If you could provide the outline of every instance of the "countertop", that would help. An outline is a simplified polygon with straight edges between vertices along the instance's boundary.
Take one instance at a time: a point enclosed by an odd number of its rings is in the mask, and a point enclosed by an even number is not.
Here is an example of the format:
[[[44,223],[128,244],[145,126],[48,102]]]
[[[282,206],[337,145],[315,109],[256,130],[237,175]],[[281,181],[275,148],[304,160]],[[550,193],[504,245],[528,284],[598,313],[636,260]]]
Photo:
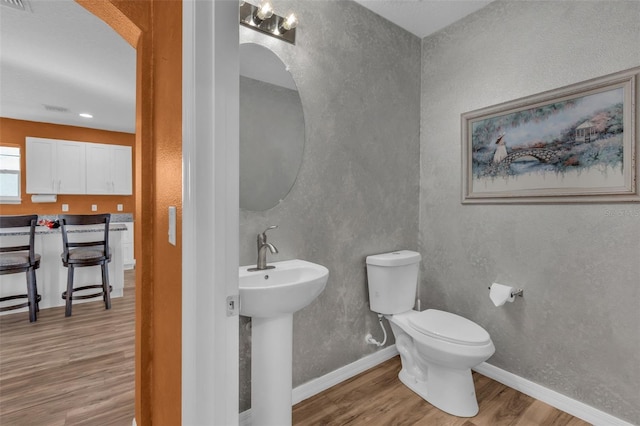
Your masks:
[[[133,214],[129,213],[111,213],[110,223],[133,222]],[[58,215],[39,215],[38,218],[40,220],[44,219],[53,221],[58,219]]]
[[[0,236],[10,236],[29,235],[28,228],[8,228],[0,230]],[[81,229],[69,229],[67,233],[81,233],[102,232],[105,226],[99,225],[95,226],[88,226]],[[61,228],[50,229],[42,226],[37,226],[35,231],[36,235],[52,235],[61,234]],[[111,232],[125,231],[128,229],[126,225],[119,223],[110,223],[109,230]]]

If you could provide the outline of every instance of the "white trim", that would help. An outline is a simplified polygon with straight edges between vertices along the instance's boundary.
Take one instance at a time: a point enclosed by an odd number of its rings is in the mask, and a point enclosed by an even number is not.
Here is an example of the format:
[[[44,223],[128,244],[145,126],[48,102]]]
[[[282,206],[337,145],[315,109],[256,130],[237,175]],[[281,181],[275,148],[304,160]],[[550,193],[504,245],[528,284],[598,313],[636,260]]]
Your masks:
[[[239,227],[238,180],[238,143],[239,123],[238,100],[238,2],[184,0],[183,5],[183,190],[182,242],[182,425],[233,425],[238,423],[238,378],[239,346],[238,315],[227,316],[226,297],[238,294],[238,231]]]
[[[596,426],[634,426],[632,424],[564,395],[494,366],[485,362],[477,366],[474,370],[479,373],[518,391],[550,405],[560,410],[572,415]]]
[[[195,273],[192,260],[195,252],[196,220],[195,212],[196,208],[192,185],[192,164],[195,164],[195,130],[196,126],[195,113],[195,24],[195,6],[193,2],[183,1],[182,66],[182,135],[183,139],[182,146],[183,163],[182,168],[182,200],[183,204],[182,215],[182,241],[183,245],[182,254],[182,399],[182,423],[187,423],[197,415],[196,395],[195,384],[197,380],[196,360],[197,356],[195,343],[197,336],[194,324],[197,320],[194,310],[184,308],[194,304],[196,299],[196,290],[190,283],[195,282]]]
[[[0,197],[0,204],[21,204],[21,198],[5,197]]]
[[[292,404],[294,405],[326,390],[355,376],[392,358],[398,354],[395,344],[390,346],[362,358],[352,363],[331,372],[323,376],[312,380],[293,389],[292,394]],[[239,426],[251,426],[251,408],[239,414]]]
[[[594,425],[599,426],[634,426],[634,425],[590,406],[494,366],[485,362],[473,369],[479,373],[496,381]],[[396,356],[398,352],[395,345],[392,345],[345,366],[295,388],[292,393],[292,404],[296,404],[328,389]],[[239,418],[239,426],[251,426],[251,409],[241,412]]]
[[[323,376],[312,380],[293,389],[292,394],[292,404],[296,404],[328,389],[359,374],[392,358],[398,354],[395,344],[390,346],[362,358],[352,363],[331,372]]]

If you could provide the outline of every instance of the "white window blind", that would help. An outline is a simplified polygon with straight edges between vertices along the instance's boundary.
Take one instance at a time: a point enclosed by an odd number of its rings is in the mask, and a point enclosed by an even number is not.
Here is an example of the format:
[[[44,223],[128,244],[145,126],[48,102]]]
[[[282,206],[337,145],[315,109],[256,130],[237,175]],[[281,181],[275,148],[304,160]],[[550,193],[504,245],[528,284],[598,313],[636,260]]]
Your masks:
[[[20,175],[20,148],[16,147],[0,146],[0,203],[9,204],[16,204],[21,202]]]

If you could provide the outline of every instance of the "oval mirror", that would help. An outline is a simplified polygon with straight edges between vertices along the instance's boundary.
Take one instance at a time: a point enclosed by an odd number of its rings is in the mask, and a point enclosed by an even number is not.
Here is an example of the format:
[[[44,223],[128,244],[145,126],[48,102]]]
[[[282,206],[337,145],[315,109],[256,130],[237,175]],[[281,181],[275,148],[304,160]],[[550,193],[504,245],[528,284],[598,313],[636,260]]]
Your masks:
[[[245,43],[240,45],[240,175],[240,186],[239,190],[240,208],[253,211],[263,211],[275,206],[286,197],[295,182],[301,164],[305,138],[304,116],[300,99],[295,82],[282,61],[269,48],[253,43]]]

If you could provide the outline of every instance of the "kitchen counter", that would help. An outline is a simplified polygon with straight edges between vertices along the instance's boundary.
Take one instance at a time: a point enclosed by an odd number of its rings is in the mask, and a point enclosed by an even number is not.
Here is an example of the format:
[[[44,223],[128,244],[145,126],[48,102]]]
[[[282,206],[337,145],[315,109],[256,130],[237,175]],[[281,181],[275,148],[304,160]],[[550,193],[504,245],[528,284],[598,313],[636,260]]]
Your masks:
[[[134,222],[134,217],[132,213],[111,213],[110,223],[130,222]],[[54,221],[60,217],[57,215],[39,215],[38,220],[44,219]]]
[[[0,237],[12,236],[29,235],[29,230],[25,228],[8,228],[0,230]],[[95,227],[89,226],[84,227],[81,229],[68,229],[68,233],[86,233],[103,232],[105,226],[101,225],[96,225]],[[37,235],[44,235],[61,234],[61,229],[59,228],[50,229],[44,226],[37,226],[35,231]],[[110,232],[109,234],[111,239],[112,232],[117,231],[125,231],[129,228],[124,224],[116,223],[111,223],[109,228]],[[60,238],[60,245],[62,241]]]
[[[61,260],[62,246],[62,237],[60,228],[52,229],[39,226],[36,228],[35,245],[35,252],[41,255],[40,267],[36,272],[38,290],[42,298],[40,302],[40,309],[44,309],[59,306],[64,306],[64,301],[61,297],[62,292],[66,291],[67,269],[63,265]],[[122,236],[127,230],[126,224],[118,223],[110,223],[109,244],[111,249],[112,259],[108,266],[109,280],[112,287],[111,298],[123,297],[124,279]],[[26,277],[24,273],[0,275],[0,297],[16,294],[26,294]],[[101,283],[101,268],[98,266],[75,268],[74,287]],[[4,229],[0,231],[0,237],[3,246],[23,244],[25,237],[29,233],[24,228]],[[104,230],[103,225],[81,230],[69,230],[69,233],[75,233],[73,241],[95,241],[98,233]],[[100,297],[89,299],[73,300],[74,304],[97,301],[102,302]],[[23,309],[3,312],[0,315],[4,315],[28,310]],[[105,309],[101,303],[99,309]]]

